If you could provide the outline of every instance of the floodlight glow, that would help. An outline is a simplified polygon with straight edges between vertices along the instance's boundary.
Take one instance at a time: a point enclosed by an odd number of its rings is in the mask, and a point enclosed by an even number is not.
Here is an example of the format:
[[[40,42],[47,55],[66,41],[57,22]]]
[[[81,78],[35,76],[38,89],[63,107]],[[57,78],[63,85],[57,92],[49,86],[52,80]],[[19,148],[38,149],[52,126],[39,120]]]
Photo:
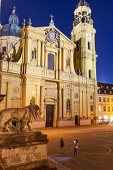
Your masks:
[[[36,94],[35,93],[35,91],[32,91],[32,95]]]
[[[103,122],[102,121],[102,116],[99,116],[99,123]]]
[[[113,116],[110,117],[110,122],[113,122]]]
[[[99,119],[102,119],[102,116],[99,116]]]
[[[108,116],[104,116],[104,120],[108,120]]]

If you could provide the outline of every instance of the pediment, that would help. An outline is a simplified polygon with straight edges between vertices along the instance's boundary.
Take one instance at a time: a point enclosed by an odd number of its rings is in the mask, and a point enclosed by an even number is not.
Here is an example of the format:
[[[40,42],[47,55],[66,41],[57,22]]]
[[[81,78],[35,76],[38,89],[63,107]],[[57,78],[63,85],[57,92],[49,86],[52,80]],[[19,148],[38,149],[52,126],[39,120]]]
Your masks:
[[[66,41],[64,42],[68,43],[74,47],[76,47],[76,45],[64,34],[56,27],[54,26],[50,27],[52,26],[49,26],[45,27],[29,27],[28,29],[30,32],[29,31],[29,35],[31,31],[32,36],[34,32],[34,35],[37,35],[35,34],[45,37],[45,41],[49,40],[47,41],[51,42],[50,41],[52,42],[53,40],[53,43],[59,40],[60,39],[62,41]]]

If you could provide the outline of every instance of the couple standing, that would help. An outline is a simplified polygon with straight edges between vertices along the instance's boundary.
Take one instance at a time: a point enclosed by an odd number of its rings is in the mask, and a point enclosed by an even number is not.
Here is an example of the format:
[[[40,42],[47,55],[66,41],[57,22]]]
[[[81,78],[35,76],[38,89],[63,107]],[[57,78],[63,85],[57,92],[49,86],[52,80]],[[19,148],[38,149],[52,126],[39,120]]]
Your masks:
[[[74,144],[72,148],[74,155],[75,156],[76,155],[77,157],[78,151],[78,142],[77,138],[74,142]],[[60,141],[60,146],[62,150],[62,154],[63,153],[64,143],[64,139],[62,137]]]

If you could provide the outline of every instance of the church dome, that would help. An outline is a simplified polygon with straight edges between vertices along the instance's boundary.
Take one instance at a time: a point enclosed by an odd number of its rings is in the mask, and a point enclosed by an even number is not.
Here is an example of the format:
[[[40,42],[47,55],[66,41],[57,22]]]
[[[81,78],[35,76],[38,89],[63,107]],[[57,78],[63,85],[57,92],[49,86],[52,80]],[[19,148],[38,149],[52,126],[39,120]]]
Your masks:
[[[19,19],[17,15],[14,13],[16,12],[15,7],[14,8],[11,15],[10,14],[9,20],[9,24],[6,24],[2,27],[1,32],[1,36],[11,36],[9,35],[19,37],[19,33],[20,29],[19,24]]]

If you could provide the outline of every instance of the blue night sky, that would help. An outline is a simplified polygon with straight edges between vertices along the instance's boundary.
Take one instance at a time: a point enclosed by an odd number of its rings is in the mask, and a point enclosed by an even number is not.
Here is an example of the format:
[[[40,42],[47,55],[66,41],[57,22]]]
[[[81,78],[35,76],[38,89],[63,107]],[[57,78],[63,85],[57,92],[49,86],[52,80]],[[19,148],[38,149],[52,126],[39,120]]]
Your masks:
[[[74,17],[74,13],[75,7],[79,1],[80,0],[2,0],[2,24],[8,23],[8,19],[10,14],[11,14],[13,6],[16,6],[16,12],[19,17],[20,21],[20,26],[24,18],[28,20],[29,17],[30,19],[31,17],[33,26],[46,26],[49,24],[50,20],[50,14],[53,14],[56,27],[66,35],[70,38],[70,33],[72,29],[72,25]],[[96,51],[98,56],[97,61],[97,75],[98,81],[104,82],[107,83],[113,83],[113,0],[108,0],[110,1],[104,0],[87,0],[88,4],[89,3],[92,10],[92,17],[94,21],[94,27],[95,27],[97,31],[96,36]]]

